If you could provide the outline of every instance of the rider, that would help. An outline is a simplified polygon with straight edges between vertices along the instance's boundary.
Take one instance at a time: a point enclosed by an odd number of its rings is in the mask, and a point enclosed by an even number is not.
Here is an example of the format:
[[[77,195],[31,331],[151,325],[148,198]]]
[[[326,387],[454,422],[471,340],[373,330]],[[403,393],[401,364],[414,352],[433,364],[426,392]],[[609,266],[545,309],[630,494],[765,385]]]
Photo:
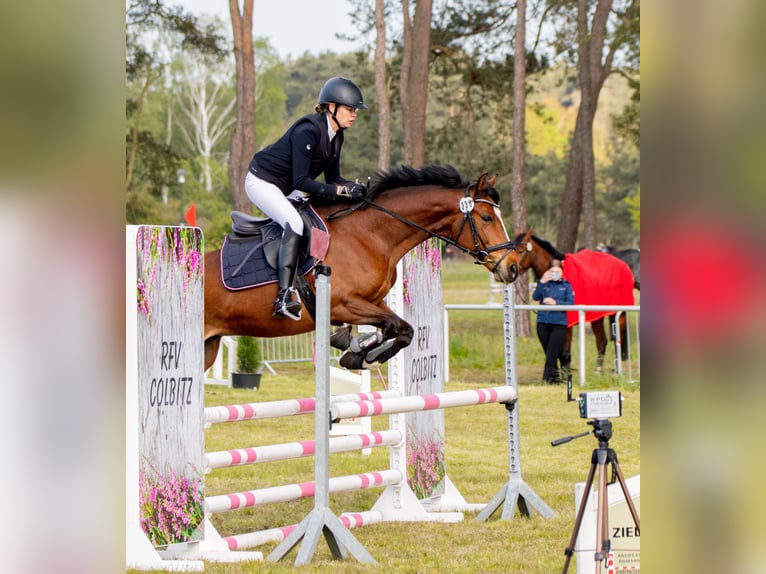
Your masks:
[[[278,276],[279,290],[274,305],[274,315],[300,320],[301,303],[297,292],[293,287],[303,228],[302,218],[287,198],[302,197],[309,194],[332,200],[337,198],[360,200],[366,193],[366,186],[344,179],[340,174],[340,156],[344,138],[343,131],[354,123],[358,109],[368,110],[358,86],[351,80],[341,77],[333,77],[326,82],[320,92],[314,114],[306,115],[295,122],[279,140],[253,155],[245,181],[245,191],[250,200],[266,215],[278,223],[284,229],[278,255]],[[314,181],[323,172],[326,183]]]

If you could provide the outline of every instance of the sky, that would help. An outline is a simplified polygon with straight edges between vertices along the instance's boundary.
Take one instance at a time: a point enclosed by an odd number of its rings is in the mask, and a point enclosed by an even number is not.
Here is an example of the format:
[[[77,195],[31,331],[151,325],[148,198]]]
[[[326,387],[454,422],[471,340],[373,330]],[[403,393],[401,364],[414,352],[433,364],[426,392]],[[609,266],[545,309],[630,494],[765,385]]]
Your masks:
[[[266,37],[282,58],[297,57],[307,51],[315,55],[327,51],[341,53],[351,50],[355,47],[352,43],[340,40],[335,37],[349,22],[348,13],[350,9],[349,0],[254,0],[253,37]],[[218,16],[230,25],[228,0],[167,0],[169,5],[181,5],[188,11],[196,15],[209,14]]]

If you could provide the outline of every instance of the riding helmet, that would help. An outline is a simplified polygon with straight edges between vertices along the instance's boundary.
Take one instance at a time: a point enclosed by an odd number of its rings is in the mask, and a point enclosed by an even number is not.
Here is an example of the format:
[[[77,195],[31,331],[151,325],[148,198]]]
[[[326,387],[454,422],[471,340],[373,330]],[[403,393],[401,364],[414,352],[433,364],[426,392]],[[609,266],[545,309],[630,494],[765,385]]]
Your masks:
[[[367,110],[368,106],[364,103],[362,93],[358,86],[351,80],[341,77],[333,77],[326,82],[319,93],[318,103],[322,104],[337,103],[359,109]]]

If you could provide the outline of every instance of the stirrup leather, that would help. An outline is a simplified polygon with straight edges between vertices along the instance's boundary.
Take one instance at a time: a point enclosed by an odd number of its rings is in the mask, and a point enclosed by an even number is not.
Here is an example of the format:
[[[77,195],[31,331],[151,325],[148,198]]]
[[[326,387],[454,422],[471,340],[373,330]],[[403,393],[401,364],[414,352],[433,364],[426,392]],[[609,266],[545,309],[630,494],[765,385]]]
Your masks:
[[[301,311],[302,305],[299,293],[294,287],[290,287],[280,291],[274,303],[274,307],[273,316],[284,316],[297,321],[301,320]]]

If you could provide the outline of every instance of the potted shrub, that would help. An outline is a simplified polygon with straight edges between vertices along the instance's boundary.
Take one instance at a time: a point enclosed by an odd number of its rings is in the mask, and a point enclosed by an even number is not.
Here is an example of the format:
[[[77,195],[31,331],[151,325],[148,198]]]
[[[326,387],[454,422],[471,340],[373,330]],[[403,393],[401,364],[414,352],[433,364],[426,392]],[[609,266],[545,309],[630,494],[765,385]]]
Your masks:
[[[257,338],[246,336],[239,336],[237,339],[237,372],[232,373],[232,386],[235,388],[242,388],[259,389],[263,368],[259,342]]]

